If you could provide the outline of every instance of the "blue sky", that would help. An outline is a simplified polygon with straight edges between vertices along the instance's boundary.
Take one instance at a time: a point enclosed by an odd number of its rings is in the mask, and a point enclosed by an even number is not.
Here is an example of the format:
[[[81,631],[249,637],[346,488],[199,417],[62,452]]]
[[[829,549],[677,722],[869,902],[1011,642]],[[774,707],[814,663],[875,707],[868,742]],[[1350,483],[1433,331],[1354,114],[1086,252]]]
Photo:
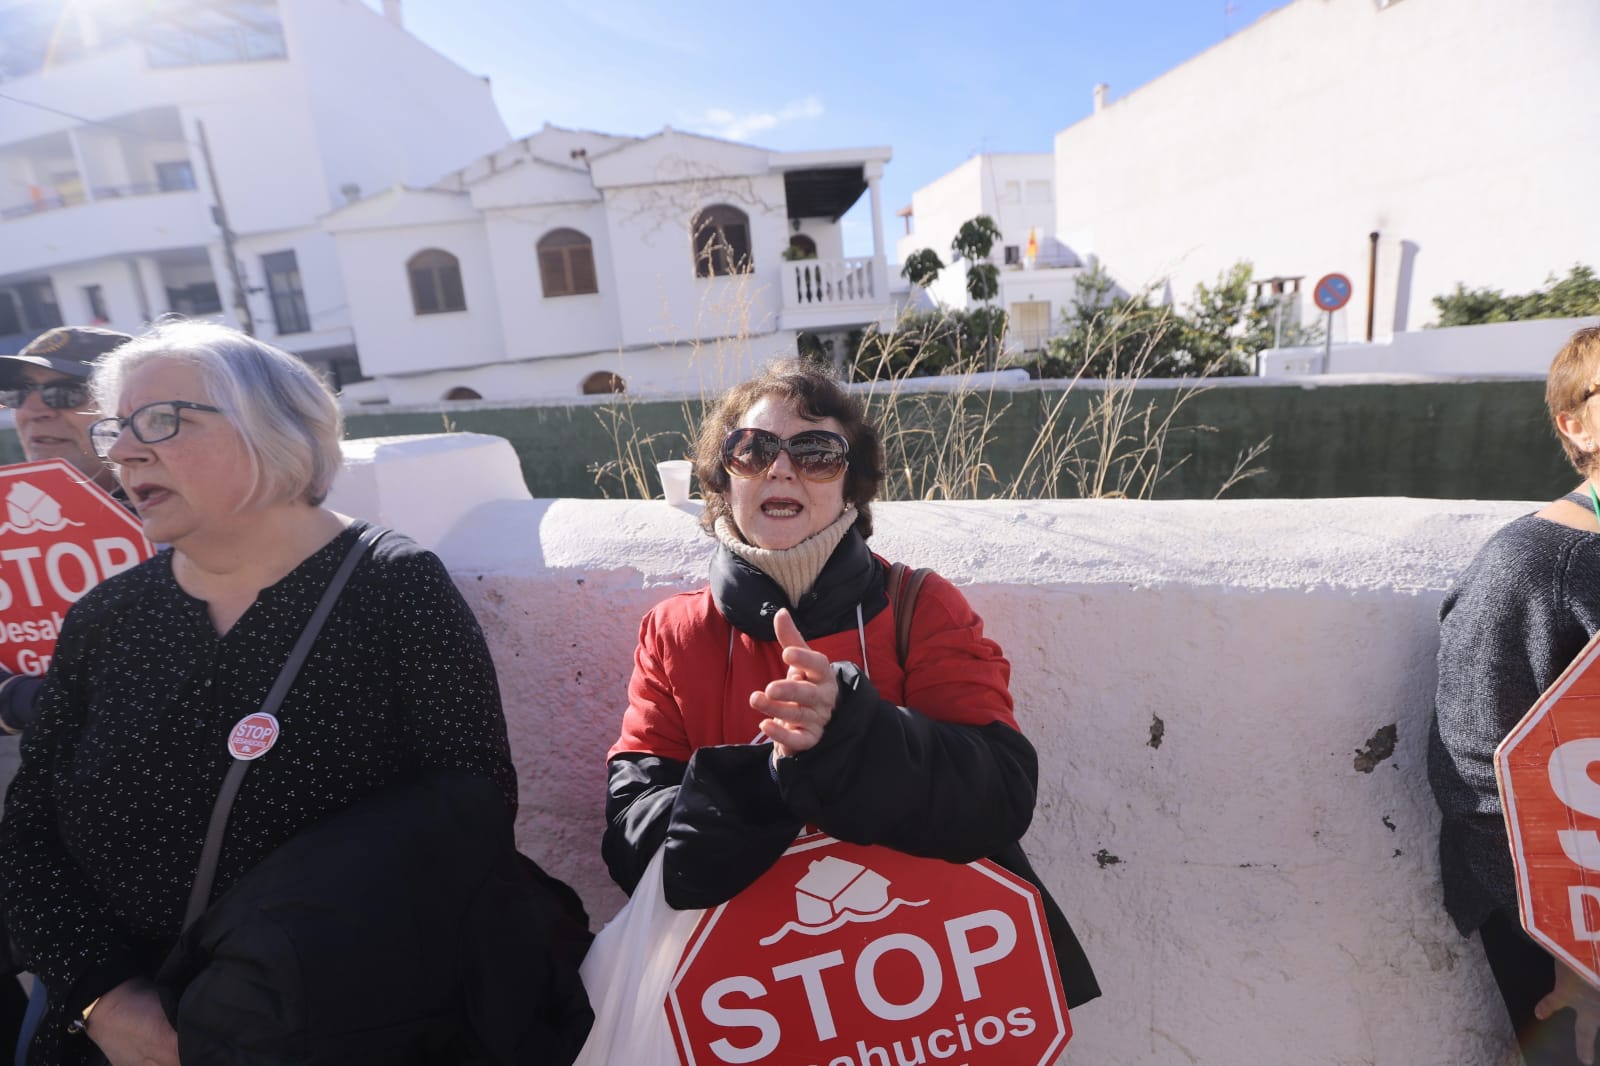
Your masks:
[[[895,153],[882,181],[886,247],[890,257],[903,224],[893,213],[910,202],[912,192],[979,152],[1048,152],[1055,133],[1090,114],[1094,84],[1108,82],[1115,100],[1280,7],[1285,0],[997,0],[985,5],[934,0],[915,4],[879,0],[733,3],[717,0],[403,0],[409,30],[472,72],[490,76],[497,102],[513,137],[533,132],[545,123],[641,136],[671,125],[781,150],[889,145]],[[845,219],[847,252],[871,252],[870,215],[865,197]]]

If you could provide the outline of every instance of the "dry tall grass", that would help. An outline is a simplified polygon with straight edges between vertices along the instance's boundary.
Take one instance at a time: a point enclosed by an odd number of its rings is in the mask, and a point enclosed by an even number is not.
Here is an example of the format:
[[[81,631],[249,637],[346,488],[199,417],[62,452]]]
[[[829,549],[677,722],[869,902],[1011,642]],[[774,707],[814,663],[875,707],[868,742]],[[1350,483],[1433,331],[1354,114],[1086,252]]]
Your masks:
[[[992,460],[1003,421],[1018,395],[984,372],[1004,345],[1003,336],[980,340],[951,359],[948,347],[938,356],[940,388],[926,389],[930,337],[909,328],[868,334],[853,362],[867,411],[883,437],[888,472],[882,494],[887,499],[1151,498],[1162,481],[1191,458],[1179,442],[1216,428],[1186,421],[1189,404],[1212,387],[1205,378],[1166,380],[1170,387],[1143,391],[1165,332],[1177,324],[1170,316],[1152,329],[1143,322],[1140,342],[1129,345],[1119,310],[1109,307],[1093,319],[1089,344],[1095,356],[1080,365],[1106,367],[1105,377],[1068,379],[1050,396],[1016,469],[1001,472]],[[751,332],[752,274],[721,287],[717,304],[699,306],[687,351],[701,385],[699,401],[682,402],[682,428],[648,430],[639,425],[635,399],[626,393],[595,411],[612,441],[613,454],[590,466],[603,495],[648,499],[656,495],[655,462],[690,454],[700,412],[727,386],[729,367],[746,365]],[[1265,439],[1240,452],[1232,471],[1216,487],[1216,497],[1266,469],[1260,463],[1271,442]],[[1086,408],[1072,402],[1087,395]]]

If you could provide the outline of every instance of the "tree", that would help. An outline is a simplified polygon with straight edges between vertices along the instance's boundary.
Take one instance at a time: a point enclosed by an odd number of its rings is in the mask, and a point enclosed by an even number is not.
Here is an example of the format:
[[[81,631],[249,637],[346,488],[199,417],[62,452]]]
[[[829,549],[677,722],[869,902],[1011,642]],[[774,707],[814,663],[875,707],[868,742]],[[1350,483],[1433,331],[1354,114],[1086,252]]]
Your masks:
[[[952,257],[967,261],[965,288],[970,298],[985,305],[962,316],[953,334],[947,329],[934,331],[942,335],[956,335],[977,345],[971,351],[976,353],[985,369],[994,370],[1005,331],[1006,316],[1003,310],[988,306],[999,292],[999,269],[987,260],[1001,234],[994,220],[986,215],[978,215],[962,224],[951,244]],[[935,281],[946,265],[934,250],[924,248],[909,255],[902,267],[901,275],[915,285],[926,288]],[[947,362],[941,358],[929,362],[918,358],[909,361],[916,366],[943,365]]]
[[[1135,294],[1122,293],[1098,264],[1076,277],[1074,306],[1063,314],[1068,333],[1049,342],[1045,355],[1035,362],[1034,371],[1041,377],[1085,376],[1112,377],[1127,375],[1135,366],[1140,377],[1159,377],[1247,375],[1252,372],[1254,355],[1275,342],[1274,303],[1253,303],[1249,297],[1254,268],[1242,260],[1219,275],[1214,285],[1198,284],[1186,312],[1154,302],[1149,290]],[[1282,344],[1310,344],[1318,335],[1317,329],[1283,328]]]
[[[1468,289],[1459,281],[1452,292],[1431,299],[1439,314],[1438,327],[1458,326],[1548,318],[1586,317],[1600,314],[1600,277],[1588,266],[1576,263],[1565,278],[1558,279],[1553,273],[1547,277],[1546,288],[1521,295],[1508,296],[1492,288]]]
[[[903,265],[901,273],[911,284],[924,288],[928,287],[935,281],[945,265],[936,252],[931,249],[921,249],[911,254]]]
[[[962,224],[951,244],[952,255],[967,262],[966,290],[970,298],[985,305],[972,313],[982,330],[978,337],[978,354],[986,371],[995,369],[1003,339],[1005,321],[1003,312],[989,306],[999,291],[999,270],[988,259],[994,245],[1002,237],[998,227],[990,216],[980,214]]]

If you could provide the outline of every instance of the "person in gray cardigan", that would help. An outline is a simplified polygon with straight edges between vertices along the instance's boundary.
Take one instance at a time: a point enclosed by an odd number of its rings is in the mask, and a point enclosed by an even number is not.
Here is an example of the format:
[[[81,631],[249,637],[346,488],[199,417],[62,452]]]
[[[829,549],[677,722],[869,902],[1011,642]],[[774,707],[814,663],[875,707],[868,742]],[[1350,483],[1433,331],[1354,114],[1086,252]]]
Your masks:
[[[1556,355],[1547,378],[1546,401],[1557,437],[1583,482],[1570,494],[1501,528],[1485,545],[1442,602],[1436,710],[1429,737],[1428,777],[1442,816],[1439,850],[1445,907],[1464,936],[1478,932],[1528,1066],[1593,1064],[1600,1025],[1600,991],[1533,941],[1521,928],[1509,841],[1493,765],[1494,749],[1600,629],[1600,502],[1594,498],[1600,470],[1600,326],[1579,330]]]

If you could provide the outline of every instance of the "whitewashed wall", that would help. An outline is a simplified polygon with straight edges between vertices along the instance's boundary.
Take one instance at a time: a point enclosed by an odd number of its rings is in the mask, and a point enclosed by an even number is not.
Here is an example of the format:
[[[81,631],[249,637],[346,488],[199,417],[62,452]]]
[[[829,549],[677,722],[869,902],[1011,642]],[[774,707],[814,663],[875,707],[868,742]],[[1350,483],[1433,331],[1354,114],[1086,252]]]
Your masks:
[[[1443,591],[1489,533],[1529,505],[1397,499],[1231,502],[908,503],[878,506],[877,552],[934,568],[961,585],[1011,659],[1019,722],[1041,752],[1040,799],[1025,846],[1083,938],[1107,995],[1077,1012],[1064,1063],[1344,1066],[1504,1062],[1509,1036],[1477,943],[1459,938],[1440,906],[1434,856],[1437,818],[1424,778],[1425,733],[1435,678],[1436,610]],[[440,552],[485,627],[495,656],[523,790],[518,839],[526,851],[581,890],[598,925],[622,902],[599,862],[605,753],[618,727],[639,616],[661,597],[702,583],[710,542],[697,528],[692,504],[527,499],[509,445],[493,437],[460,436],[353,441],[333,505],[409,530]]]
[[[1312,317],[1309,288],[1322,273],[1342,270],[1355,284],[1350,336],[1364,337],[1370,231],[1380,231],[1375,333],[1382,335],[1417,328],[1436,317],[1429,300],[1458,282],[1526,292],[1580,260],[1592,261],[1600,238],[1600,208],[1585,188],[1600,161],[1600,146],[1580,132],[1600,127],[1600,94],[1593,91],[1593,50],[1600,37],[1600,7],[1591,0],[1547,0],[1510,7],[1496,0],[1302,0],[1282,7],[1144,86],[1114,86],[1109,105],[1056,135],[1056,234],[1081,256],[1096,255],[1121,283],[1135,289],[1169,278],[1180,302],[1237,260],[1252,259],[1258,276],[1305,275],[1305,318]]]
[[[1334,344],[1324,361],[1324,345],[1264,350],[1259,358],[1259,374],[1263,377],[1284,377],[1323,373],[1391,373],[1441,375],[1511,375],[1545,377],[1556,353],[1577,329],[1600,324],[1600,319],[1550,319],[1500,323],[1409,332],[1371,343]]]

